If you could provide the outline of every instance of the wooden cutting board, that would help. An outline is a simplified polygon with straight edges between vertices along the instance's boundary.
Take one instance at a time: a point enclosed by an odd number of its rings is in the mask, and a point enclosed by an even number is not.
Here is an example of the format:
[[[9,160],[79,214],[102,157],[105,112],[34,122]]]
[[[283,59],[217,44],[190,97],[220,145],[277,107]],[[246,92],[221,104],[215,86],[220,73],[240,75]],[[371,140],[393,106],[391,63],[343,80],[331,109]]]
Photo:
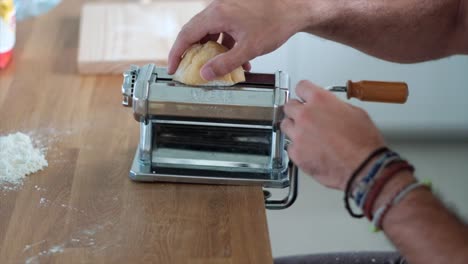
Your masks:
[[[167,57],[171,47],[183,25],[206,6],[206,1],[159,1],[147,3],[87,3],[82,7],[78,61],[78,69],[81,74],[106,74],[111,73],[120,74],[132,64],[155,63],[164,67],[167,63]]]

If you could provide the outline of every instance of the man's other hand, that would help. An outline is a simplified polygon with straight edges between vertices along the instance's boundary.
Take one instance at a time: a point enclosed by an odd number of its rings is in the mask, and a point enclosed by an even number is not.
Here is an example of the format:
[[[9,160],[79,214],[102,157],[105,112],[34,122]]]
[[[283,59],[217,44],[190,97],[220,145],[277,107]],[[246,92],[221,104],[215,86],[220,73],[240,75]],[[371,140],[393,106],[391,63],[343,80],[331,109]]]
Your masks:
[[[183,54],[192,44],[212,40],[217,40],[222,32],[223,38],[222,44],[231,50],[210,60],[201,70],[201,76],[207,81],[229,73],[243,64],[245,70],[250,70],[249,61],[256,57],[270,52],[278,48],[290,37],[300,29],[301,23],[300,12],[293,12],[300,1],[287,2],[279,0],[224,0],[214,0],[208,7],[190,20],[181,30],[169,54],[169,63],[168,72],[172,75],[176,70]]]
[[[328,187],[343,190],[351,174],[370,153],[377,148],[385,145],[383,138],[365,111],[342,101],[333,94],[307,81],[302,81],[297,85],[296,92],[301,101],[292,99],[285,105],[284,110],[287,116],[281,124],[282,131],[286,133],[292,142],[288,147],[288,153],[293,162],[306,173],[312,176],[322,184]]]

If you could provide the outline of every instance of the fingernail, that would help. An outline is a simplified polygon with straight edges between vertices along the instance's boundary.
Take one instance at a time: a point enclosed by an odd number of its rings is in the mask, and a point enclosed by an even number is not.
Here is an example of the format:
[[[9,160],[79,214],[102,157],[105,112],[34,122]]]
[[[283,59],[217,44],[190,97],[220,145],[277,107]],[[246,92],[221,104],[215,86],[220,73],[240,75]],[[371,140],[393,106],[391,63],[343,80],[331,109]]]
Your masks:
[[[172,64],[170,61],[168,64],[168,73],[170,74],[172,71]]]
[[[203,67],[200,73],[202,78],[207,81],[210,81],[216,78],[216,75],[211,67]]]

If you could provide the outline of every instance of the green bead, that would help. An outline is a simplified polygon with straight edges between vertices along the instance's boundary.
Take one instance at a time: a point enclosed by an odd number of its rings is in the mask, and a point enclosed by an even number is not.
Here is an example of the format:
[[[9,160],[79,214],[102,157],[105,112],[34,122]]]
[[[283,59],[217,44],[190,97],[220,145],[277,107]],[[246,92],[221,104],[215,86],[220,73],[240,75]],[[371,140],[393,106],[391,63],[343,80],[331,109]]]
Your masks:
[[[376,226],[372,225],[371,228],[371,232],[376,233],[380,232],[381,230]]]
[[[432,189],[433,185],[431,180],[425,180],[421,182],[428,187],[430,189]]]

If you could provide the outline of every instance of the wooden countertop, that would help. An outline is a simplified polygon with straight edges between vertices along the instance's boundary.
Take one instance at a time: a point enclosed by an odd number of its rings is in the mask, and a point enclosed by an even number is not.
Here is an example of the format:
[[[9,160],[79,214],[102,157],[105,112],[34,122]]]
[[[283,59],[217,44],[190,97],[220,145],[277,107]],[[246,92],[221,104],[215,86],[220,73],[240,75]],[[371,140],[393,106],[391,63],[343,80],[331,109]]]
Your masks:
[[[132,111],[121,106],[120,86],[122,80],[120,76],[81,76],[77,74],[76,63],[81,1],[65,1],[58,8],[44,16],[18,24],[18,36],[13,63],[5,70],[0,72],[0,135],[19,131],[27,133],[43,147],[47,148],[48,169],[29,176],[18,190],[0,190],[0,259],[2,263],[271,263],[272,259],[261,187],[192,185],[178,184],[148,184],[134,183],[128,179],[128,172],[138,141],[138,124],[132,117]]]

